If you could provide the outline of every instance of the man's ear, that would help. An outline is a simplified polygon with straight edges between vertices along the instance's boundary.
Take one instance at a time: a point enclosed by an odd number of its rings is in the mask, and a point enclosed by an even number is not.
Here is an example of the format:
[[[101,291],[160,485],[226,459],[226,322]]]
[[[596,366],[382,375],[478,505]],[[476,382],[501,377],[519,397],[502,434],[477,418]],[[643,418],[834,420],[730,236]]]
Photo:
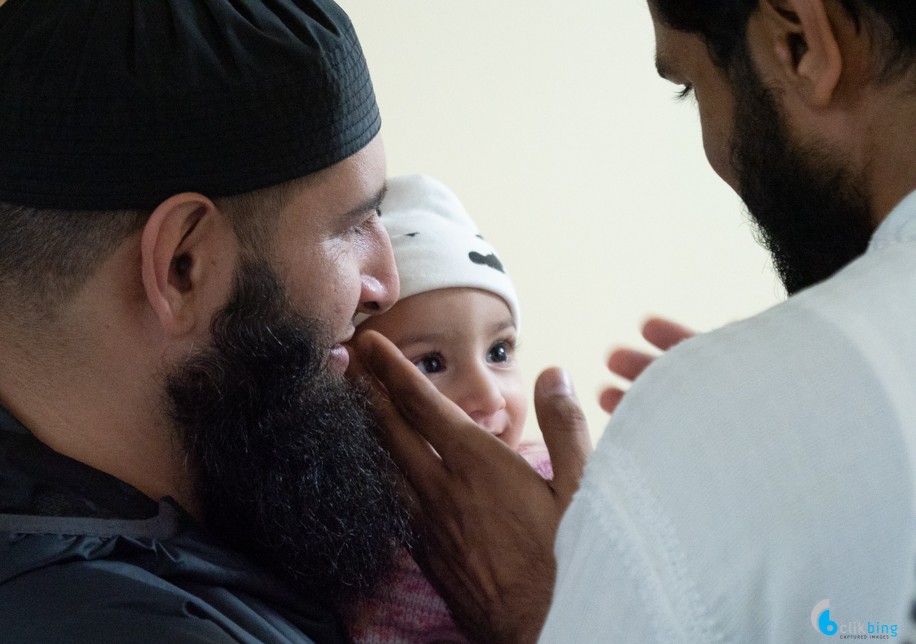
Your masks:
[[[843,69],[843,58],[837,35],[828,15],[824,0],[760,0],[761,44],[769,49],[772,72],[780,76],[780,84],[816,109],[827,107],[831,102],[838,87]]]
[[[147,300],[164,333],[174,337],[192,333],[203,325],[208,326],[213,312],[226,301],[231,285],[238,249],[237,239],[230,223],[222,212],[205,196],[195,193],[182,193],[168,198],[152,212],[142,232],[141,243],[142,281]]]

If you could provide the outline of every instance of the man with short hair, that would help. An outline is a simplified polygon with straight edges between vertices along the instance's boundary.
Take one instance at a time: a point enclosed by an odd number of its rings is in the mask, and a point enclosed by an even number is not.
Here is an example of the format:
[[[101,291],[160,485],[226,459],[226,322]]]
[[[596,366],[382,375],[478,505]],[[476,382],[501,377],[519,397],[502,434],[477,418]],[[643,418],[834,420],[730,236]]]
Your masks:
[[[330,0],[130,2],[126,0],[7,1],[0,9],[0,422],[0,638],[5,642],[333,642],[347,639],[334,614],[335,604],[369,587],[386,570],[392,550],[406,535],[406,518],[390,481],[390,463],[372,433],[364,392],[344,381],[354,314],[384,312],[397,298],[397,277],[387,236],[377,217],[386,175],[378,110],[360,46],[345,13]]]
[[[829,635],[905,637],[914,585],[916,465],[916,160],[916,4],[911,0],[650,0],[660,74],[696,97],[709,164],[743,197],[791,297],[763,314],[680,344],[647,368],[627,393],[587,466],[588,435],[568,378],[550,370],[536,384],[537,415],[553,460],[555,480],[546,484],[437,396],[381,338],[366,334],[361,344],[368,370],[387,395],[376,398],[387,428],[387,439],[419,502],[427,566],[438,578],[461,622],[484,641],[607,642],[816,642]]]

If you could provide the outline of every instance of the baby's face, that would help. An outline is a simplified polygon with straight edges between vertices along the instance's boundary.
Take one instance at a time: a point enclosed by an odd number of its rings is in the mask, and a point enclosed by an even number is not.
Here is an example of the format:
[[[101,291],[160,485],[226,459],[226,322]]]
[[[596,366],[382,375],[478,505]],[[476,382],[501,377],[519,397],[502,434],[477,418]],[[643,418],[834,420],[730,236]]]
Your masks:
[[[527,400],[515,353],[516,331],[509,307],[503,299],[489,292],[470,288],[449,288],[426,292],[402,300],[384,314],[372,317],[360,326],[358,330],[373,329],[385,335],[426,375],[439,391],[458,405],[481,427],[515,449],[520,442],[527,411]]]

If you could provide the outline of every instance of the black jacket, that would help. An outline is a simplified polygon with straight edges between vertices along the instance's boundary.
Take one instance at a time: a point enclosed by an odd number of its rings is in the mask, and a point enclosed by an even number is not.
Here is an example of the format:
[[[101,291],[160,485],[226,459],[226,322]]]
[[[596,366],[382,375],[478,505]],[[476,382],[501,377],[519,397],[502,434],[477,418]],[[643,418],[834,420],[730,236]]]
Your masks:
[[[188,642],[341,642],[347,640],[333,612],[286,590],[277,580],[238,553],[220,546],[205,534],[177,504],[167,498],[157,503],[127,484],[49,449],[0,407],[0,641],[12,644],[87,642],[94,644]]]

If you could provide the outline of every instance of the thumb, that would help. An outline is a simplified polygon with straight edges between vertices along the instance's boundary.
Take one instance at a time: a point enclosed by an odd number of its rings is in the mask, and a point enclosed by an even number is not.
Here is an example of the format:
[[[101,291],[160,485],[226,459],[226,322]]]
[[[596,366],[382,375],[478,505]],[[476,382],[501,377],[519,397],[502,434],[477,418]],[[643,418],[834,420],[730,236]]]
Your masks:
[[[538,378],[535,387],[535,409],[539,425],[550,456],[554,474],[553,487],[566,507],[577,489],[587,460],[592,450],[591,440],[584,415],[573,390],[572,383],[567,373],[558,367],[545,370]]]

